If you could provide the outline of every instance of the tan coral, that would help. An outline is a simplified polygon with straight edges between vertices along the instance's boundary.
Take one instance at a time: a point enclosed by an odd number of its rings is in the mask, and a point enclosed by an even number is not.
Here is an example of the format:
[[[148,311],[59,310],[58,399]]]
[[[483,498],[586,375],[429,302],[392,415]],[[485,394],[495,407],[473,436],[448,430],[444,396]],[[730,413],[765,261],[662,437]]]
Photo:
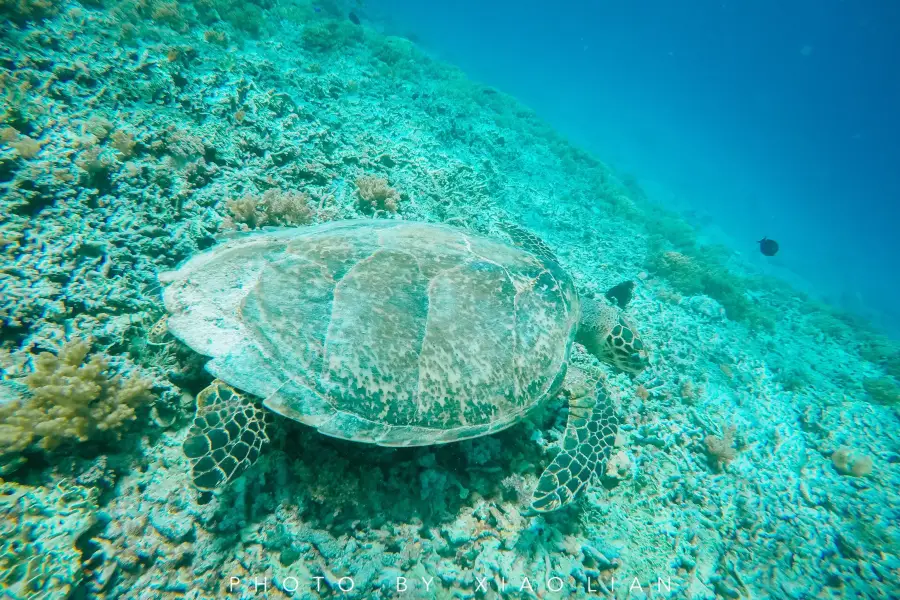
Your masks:
[[[720,468],[737,457],[737,450],[734,446],[734,442],[736,430],[736,426],[732,425],[724,428],[722,437],[718,437],[710,435],[705,438],[705,444],[709,457],[715,462],[716,467]]]
[[[111,372],[106,357],[96,354],[88,358],[89,346],[86,341],[68,341],[57,355],[45,352],[38,356],[34,372],[25,377],[24,382],[31,392],[31,396],[0,406],[0,442],[4,452],[20,452],[36,442],[39,447],[50,451],[65,441],[84,441],[110,434],[117,438],[122,425],[135,418],[135,409],[149,398],[151,382],[136,376],[126,377]]]
[[[16,150],[19,156],[24,159],[30,159],[36,156],[40,152],[41,148],[45,141],[36,140],[28,136],[23,136],[18,140],[9,142],[9,145]]]
[[[843,475],[848,475],[856,477],[863,477],[871,474],[873,467],[873,461],[871,457],[856,451],[847,447],[841,447],[832,454],[831,460],[836,470]]]
[[[390,187],[387,180],[382,178],[371,176],[365,176],[357,178],[356,183],[358,189],[359,203],[361,209],[365,212],[385,211],[393,213],[397,211],[399,206],[399,195],[397,191]]]
[[[131,133],[119,130],[114,132],[112,135],[112,147],[121,153],[122,157],[130,157],[133,153],[137,143]]]
[[[312,220],[313,212],[309,205],[309,194],[292,191],[283,192],[275,188],[267,191],[261,196],[247,194],[239,199],[226,201],[226,208],[230,214],[226,219],[226,228],[235,227],[235,224],[244,225],[251,229],[271,225],[283,226],[308,224]]]

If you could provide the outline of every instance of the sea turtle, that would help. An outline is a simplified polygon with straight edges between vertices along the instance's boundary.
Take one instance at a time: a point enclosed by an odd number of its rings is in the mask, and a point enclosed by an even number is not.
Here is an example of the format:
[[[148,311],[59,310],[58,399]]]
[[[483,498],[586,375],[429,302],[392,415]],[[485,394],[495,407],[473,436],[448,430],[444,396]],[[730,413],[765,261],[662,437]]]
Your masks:
[[[321,433],[349,440],[397,447],[439,444],[495,433],[523,419],[531,409],[559,393],[570,365],[570,352],[575,339],[597,357],[634,374],[646,366],[647,353],[635,330],[619,309],[601,299],[579,298],[574,283],[545,244],[533,234],[512,224],[501,227],[505,242],[444,225],[392,220],[349,220],[307,227],[256,232],[229,240],[186,261],[177,270],[161,274],[169,332],[196,351],[211,358],[205,368],[218,380],[198,395],[197,414],[182,448],[192,464],[192,481],[199,490],[212,491],[238,476],[255,461],[267,439],[267,412],[240,392],[256,395],[270,411],[314,427]],[[531,500],[534,511],[547,512],[568,504],[595,474],[602,474],[619,425],[609,397],[600,385],[595,392],[570,395],[567,429],[558,455],[542,475]]]

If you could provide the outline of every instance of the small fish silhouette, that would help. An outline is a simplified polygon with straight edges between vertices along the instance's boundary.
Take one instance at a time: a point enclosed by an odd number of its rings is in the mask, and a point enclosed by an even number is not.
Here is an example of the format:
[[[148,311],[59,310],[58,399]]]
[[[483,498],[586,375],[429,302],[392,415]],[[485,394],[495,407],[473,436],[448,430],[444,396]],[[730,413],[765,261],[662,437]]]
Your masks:
[[[766,256],[774,256],[778,252],[779,248],[779,244],[774,240],[765,237],[757,242],[760,244],[760,251]]]
[[[350,12],[349,15],[349,20],[353,23],[357,25],[360,25],[360,21],[359,17],[354,13],[356,12]]]

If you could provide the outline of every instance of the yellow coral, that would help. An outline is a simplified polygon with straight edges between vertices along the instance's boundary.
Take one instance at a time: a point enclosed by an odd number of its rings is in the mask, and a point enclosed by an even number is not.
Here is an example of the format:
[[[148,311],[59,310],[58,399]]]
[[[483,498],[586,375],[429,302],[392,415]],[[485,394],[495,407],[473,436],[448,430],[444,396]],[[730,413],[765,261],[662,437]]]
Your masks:
[[[65,441],[97,439],[109,434],[117,439],[122,424],[135,418],[135,409],[149,398],[151,382],[136,376],[126,377],[111,372],[106,358],[96,354],[88,358],[89,345],[83,341],[70,341],[63,346],[58,355],[43,353],[37,357],[35,370],[23,380],[32,393],[29,397],[0,406],[0,453],[21,452],[36,442],[39,447],[50,451]]]

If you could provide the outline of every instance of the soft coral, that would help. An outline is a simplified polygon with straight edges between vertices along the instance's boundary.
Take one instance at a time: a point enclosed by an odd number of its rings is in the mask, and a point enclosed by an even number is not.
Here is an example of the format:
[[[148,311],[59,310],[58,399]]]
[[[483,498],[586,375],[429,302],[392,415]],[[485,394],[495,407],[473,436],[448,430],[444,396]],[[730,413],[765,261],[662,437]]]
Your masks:
[[[100,438],[109,434],[118,437],[122,424],[135,418],[135,409],[149,398],[151,382],[134,375],[127,377],[111,372],[106,358],[96,353],[88,359],[89,345],[84,340],[68,341],[57,354],[43,353],[37,357],[35,370],[24,379],[31,396],[0,406],[0,453],[22,452],[36,442],[39,447],[50,451],[65,441],[83,441]]]

